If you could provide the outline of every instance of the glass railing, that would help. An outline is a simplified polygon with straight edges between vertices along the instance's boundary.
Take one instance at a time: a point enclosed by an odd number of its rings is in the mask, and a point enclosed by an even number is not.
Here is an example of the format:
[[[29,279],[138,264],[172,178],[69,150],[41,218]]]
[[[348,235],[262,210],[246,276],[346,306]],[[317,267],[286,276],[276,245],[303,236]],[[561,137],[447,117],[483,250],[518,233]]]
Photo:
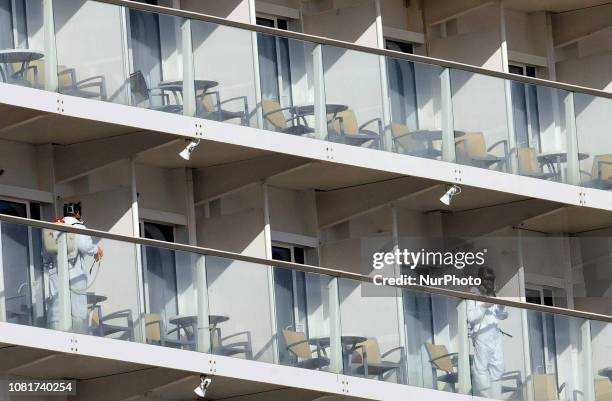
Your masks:
[[[92,0],[0,1],[0,81],[78,96],[241,125],[368,148],[457,163],[546,180],[609,190],[612,171],[608,165],[612,149],[605,150],[612,100],[586,93],[568,85],[552,83],[540,85],[531,80],[449,63],[447,67],[427,58],[383,52],[352,45],[309,37],[296,34],[242,24],[222,25],[212,18],[193,19],[154,12],[155,8],[135,5],[131,8]]]
[[[314,267],[275,262],[211,250],[115,236],[3,216],[0,220],[1,245],[0,274],[0,321],[12,323],[252,360],[444,391],[503,400],[609,400],[612,352],[612,324],[595,315],[543,307],[437,289],[375,286],[368,278]]]

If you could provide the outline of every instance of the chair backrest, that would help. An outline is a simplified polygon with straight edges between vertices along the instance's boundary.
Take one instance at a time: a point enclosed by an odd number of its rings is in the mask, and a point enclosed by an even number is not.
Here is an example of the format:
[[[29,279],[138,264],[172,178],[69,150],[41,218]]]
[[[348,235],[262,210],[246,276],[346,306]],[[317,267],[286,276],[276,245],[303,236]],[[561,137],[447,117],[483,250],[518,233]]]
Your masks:
[[[367,362],[373,364],[382,364],[382,359],[381,354],[378,342],[375,338],[370,338],[363,342],[358,344],[355,352],[357,354],[357,358],[354,358],[354,361],[359,362],[363,362],[364,352],[364,348],[367,353]]]
[[[287,345],[287,350],[294,354],[296,356],[301,359],[312,359],[312,353],[306,335],[302,332],[298,332],[286,329],[281,330],[284,338]]]
[[[427,342],[425,346],[429,355],[430,361],[433,367],[439,370],[444,371],[448,373],[452,373],[454,372],[452,360],[451,356],[447,354],[449,354],[447,347],[443,345],[432,344]]]
[[[266,119],[274,128],[279,129],[285,129],[287,126],[285,116],[281,109],[281,105],[275,100],[262,100],[262,109],[265,116],[266,114]]]
[[[341,134],[350,135],[354,135],[359,133],[359,129],[356,116],[354,110],[347,110],[342,112],[337,113],[335,117],[332,122],[332,127],[337,133]]]
[[[469,159],[472,158],[478,158],[485,157],[487,154],[486,145],[483,133],[481,132],[466,132],[465,134],[456,138],[456,149],[457,157],[460,161],[461,157]]]
[[[602,155],[596,155],[593,160],[592,173],[592,179],[598,179],[607,180],[612,179],[612,158],[612,154],[606,154]],[[605,164],[601,162],[607,162]],[[610,162],[611,164],[606,164]]]
[[[534,401],[549,401],[558,399],[556,375],[552,374],[533,374]]]
[[[89,303],[88,308],[90,308],[89,317],[89,326],[92,327],[99,327],[100,323],[100,317],[101,319],[100,312],[100,308],[98,307],[94,307],[90,304]]]
[[[149,90],[148,85],[142,71],[139,70],[129,75],[129,81],[130,89],[133,100],[136,105],[144,101],[149,100]]]
[[[145,314],[145,337],[147,341],[153,341],[160,342],[162,335],[162,320],[160,314]]]
[[[203,108],[206,112],[213,113],[215,110],[214,96],[211,94],[203,93],[202,96],[201,100],[201,104]]]
[[[540,172],[540,164],[538,163],[537,156],[535,149],[527,147],[528,148],[518,148],[517,153],[518,158],[519,170],[520,174],[532,174]]]
[[[599,378],[595,380],[595,401],[612,401],[612,380],[605,378]]]

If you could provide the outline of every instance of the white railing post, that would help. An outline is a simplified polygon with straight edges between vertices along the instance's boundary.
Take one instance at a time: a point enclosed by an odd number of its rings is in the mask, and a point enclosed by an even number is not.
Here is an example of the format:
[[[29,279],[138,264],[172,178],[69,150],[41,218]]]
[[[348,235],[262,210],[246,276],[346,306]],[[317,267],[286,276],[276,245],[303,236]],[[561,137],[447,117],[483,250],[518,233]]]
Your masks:
[[[212,352],[211,347],[211,330],[209,318],[208,290],[206,270],[206,256],[199,254],[192,254],[192,258],[195,258],[196,274],[196,288],[197,310],[197,351],[204,352]]]
[[[316,44],[312,53],[314,85],[314,104],[315,126],[316,131],[315,136],[319,139],[326,140],[328,135],[327,128],[327,114],[326,107],[325,84],[324,77],[323,54],[323,49],[321,44]]]
[[[441,95],[441,107],[442,111],[441,116],[442,142],[442,157],[443,161],[452,162],[456,162],[455,147],[454,122],[453,119],[452,93],[450,75],[450,68],[444,68],[440,75]]]
[[[70,331],[72,328],[72,324],[70,291],[69,265],[67,247],[67,238],[68,234],[65,232],[60,232],[57,241],[57,273],[58,277],[57,302],[59,318],[57,330],[66,331]]]
[[[576,120],[574,104],[574,92],[569,92],[564,101],[566,121],[566,145],[567,149],[566,180],[566,184],[576,185],[580,185],[580,178],[579,155],[577,132]]]
[[[58,90],[58,68],[55,35],[54,17],[53,8],[53,0],[43,0],[43,19],[44,41],[44,64],[45,70],[44,74],[45,90],[54,92]]]
[[[189,116],[195,116],[196,112],[196,102],[195,79],[192,39],[191,20],[189,19],[183,19],[181,26],[182,59],[183,71],[183,114]]]
[[[336,277],[332,277],[328,283],[329,316],[330,332],[330,360],[329,371],[335,373],[343,373],[343,361],[341,337],[341,331],[339,289],[339,279]]]

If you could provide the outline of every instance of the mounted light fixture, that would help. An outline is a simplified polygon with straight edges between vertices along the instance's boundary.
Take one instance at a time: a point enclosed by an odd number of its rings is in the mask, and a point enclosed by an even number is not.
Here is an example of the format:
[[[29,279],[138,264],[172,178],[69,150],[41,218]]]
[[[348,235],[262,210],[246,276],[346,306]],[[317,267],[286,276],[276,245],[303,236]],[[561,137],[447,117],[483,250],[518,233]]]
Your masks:
[[[200,384],[194,389],[194,393],[200,398],[205,398],[205,395],[208,388],[211,384],[213,380],[205,375],[201,375],[200,378]]]
[[[180,157],[187,161],[189,161],[192,153],[199,144],[200,143],[200,139],[194,139],[190,140],[186,140],[187,144],[186,146],[179,154]]]
[[[461,193],[462,191],[460,187],[456,185],[452,185],[440,199],[440,203],[441,202],[446,205],[449,206],[451,202],[453,197]]]

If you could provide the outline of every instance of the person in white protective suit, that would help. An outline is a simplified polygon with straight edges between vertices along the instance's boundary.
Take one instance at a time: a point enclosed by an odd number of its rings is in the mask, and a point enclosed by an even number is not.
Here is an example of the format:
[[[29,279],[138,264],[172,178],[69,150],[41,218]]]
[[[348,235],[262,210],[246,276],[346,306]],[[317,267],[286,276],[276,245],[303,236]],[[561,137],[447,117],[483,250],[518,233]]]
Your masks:
[[[502,338],[503,334],[499,327],[500,320],[505,320],[508,316],[505,306],[481,301],[467,300],[467,317],[471,330],[474,349],[474,357],[472,369],[473,373],[473,379],[474,395],[501,400],[501,379],[504,372],[504,362]],[[473,294],[495,297],[495,274],[493,270],[487,267],[481,267],[478,274],[482,285],[470,289]]]
[[[95,244],[90,236],[76,234],[74,242],[74,249],[73,254],[68,256],[68,262],[70,289],[70,298],[72,322],[72,331],[78,333],[87,333],[88,328],[87,303],[87,296],[86,294],[88,277],[87,274],[87,266],[85,266],[85,256],[93,256],[95,261],[99,261],[103,255],[103,251],[101,247]],[[58,291],[59,287],[57,265],[56,263],[52,263],[49,271],[50,299],[48,311],[48,322],[51,329],[58,326],[60,318],[58,296]],[[64,215],[63,219],[55,220],[56,223],[78,228],[86,228],[81,218],[81,207],[80,203],[69,203],[64,205]]]

